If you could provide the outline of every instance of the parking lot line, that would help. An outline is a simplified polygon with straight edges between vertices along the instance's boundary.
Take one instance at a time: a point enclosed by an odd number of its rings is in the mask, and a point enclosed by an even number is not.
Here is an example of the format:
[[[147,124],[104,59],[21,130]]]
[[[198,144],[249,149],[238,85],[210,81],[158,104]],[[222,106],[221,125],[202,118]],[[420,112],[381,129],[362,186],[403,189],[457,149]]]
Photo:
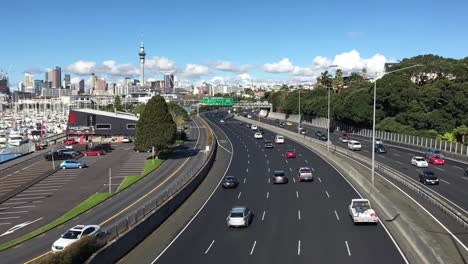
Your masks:
[[[15,219],[21,218],[19,217],[21,216],[17,216],[13,217],[4,217],[0,218],[0,220]]]
[[[22,198],[12,198],[8,200],[11,200],[17,201],[22,200],[27,200],[42,199],[46,197],[41,196],[39,197],[32,197],[26,198],[28,197]]]
[[[27,196],[41,195],[42,196],[51,195],[54,193],[32,193],[30,194],[17,194],[16,196],[20,197]]]
[[[0,215],[6,214],[10,214],[23,213],[27,213],[30,211],[16,211],[12,212],[0,212]]]

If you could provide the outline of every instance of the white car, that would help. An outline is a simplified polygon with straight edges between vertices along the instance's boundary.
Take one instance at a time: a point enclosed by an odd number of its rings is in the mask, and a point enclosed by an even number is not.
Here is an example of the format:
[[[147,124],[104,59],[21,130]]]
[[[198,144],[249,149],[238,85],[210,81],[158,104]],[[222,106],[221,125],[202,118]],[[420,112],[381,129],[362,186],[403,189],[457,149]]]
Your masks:
[[[260,132],[256,132],[254,135],[254,138],[257,139],[262,139],[263,137],[263,136]]]
[[[363,223],[373,223],[377,224],[379,220],[374,210],[371,208],[369,200],[365,199],[352,199],[350,204],[349,207],[349,213],[351,217],[353,220],[354,224]]]
[[[234,207],[230,210],[229,214],[226,219],[228,228],[229,227],[247,227],[249,226],[251,221],[252,215],[251,211],[246,207],[242,206],[236,206],[238,207]]]
[[[284,144],[285,141],[283,136],[281,135],[276,135],[275,139],[275,143],[278,144]]]
[[[311,168],[307,167],[300,167],[298,171],[299,182],[300,181],[312,181],[314,180]]]
[[[355,151],[360,150],[361,150],[361,146],[362,147],[360,142],[355,140],[349,140],[348,143],[348,149]]]
[[[54,252],[58,252],[62,251],[67,247],[73,243],[77,241],[83,237],[96,234],[96,233],[100,228],[100,226],[96,225],[77,225],[61,235],[61,238],[55,241],[50,249]]]
[[[249,113],[247,116],[247,118],[252,119],[252,117]]]
[[[122,141],[120,142],[125,143],[130,143],[131,141],[131,139],[127,137],[123,137]]]
[[[258,129],[259,128],[255,125],[251,125],[251,130],[255,130],[254,131]]]
[[[411,164],[417,167],[424,167],[422,168],[428,167],[428,162],[422,157],[418,156],[411,158]]]

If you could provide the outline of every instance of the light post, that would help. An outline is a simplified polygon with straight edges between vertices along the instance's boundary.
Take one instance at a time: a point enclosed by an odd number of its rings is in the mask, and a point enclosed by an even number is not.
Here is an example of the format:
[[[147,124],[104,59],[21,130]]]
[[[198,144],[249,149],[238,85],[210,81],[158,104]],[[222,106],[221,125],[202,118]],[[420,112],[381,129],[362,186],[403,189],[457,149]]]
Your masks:
[[[372,160],[371,173],[371,177],[372,187],[374,187],[375,177],[375,129],[376,103],[376,99],[377,79],[382,77],[388,74],[405,70],[416,67],[420,67],[424,65],[418,64],[410,66],[406,67],[392,71],[381,74],[383,75],[377,76],[377,74],[376,74],[374,82],[373,99],[373,117],[372,138]]]
[[[327,125],[327,150],[329,153],[330,143],[331,143],[330,138],[330,93],[333,88],[334,87],[327,87],[328,93],[328,108]],[[331,65],[327,67],[330,68],[336,68],[340,66],[336,65]]]
[[[298,89],[298,94],[299,92],[298,98],[299,96],[298,101],[299,99],[298,108],[299,119],[298,124],[298,136],[300,136],[301,120],[300,102],[300,89]]]

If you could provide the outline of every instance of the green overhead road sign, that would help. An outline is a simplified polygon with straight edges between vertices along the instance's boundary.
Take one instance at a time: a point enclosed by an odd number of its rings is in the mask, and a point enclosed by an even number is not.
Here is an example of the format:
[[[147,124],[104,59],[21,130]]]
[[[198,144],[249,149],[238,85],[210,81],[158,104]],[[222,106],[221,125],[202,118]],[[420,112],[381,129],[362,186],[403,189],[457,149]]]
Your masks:
[[[229,107],[233,106],[233,98],[214,97],[204,97],[202,101],[203,104],[210,106],[229,106]]]

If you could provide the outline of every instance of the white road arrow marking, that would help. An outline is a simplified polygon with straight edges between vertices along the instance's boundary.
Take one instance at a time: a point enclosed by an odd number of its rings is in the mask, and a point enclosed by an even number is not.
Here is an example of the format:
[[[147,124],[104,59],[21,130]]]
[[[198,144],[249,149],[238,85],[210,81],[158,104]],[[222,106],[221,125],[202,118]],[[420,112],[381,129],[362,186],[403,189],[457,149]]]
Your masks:
[[[35,220],[22,223],[15,226],[11,228],[2,234],[0,236],[1,237],[12,233],[26,226],[38,221],[42,219],[42,217],[40,218]]]

